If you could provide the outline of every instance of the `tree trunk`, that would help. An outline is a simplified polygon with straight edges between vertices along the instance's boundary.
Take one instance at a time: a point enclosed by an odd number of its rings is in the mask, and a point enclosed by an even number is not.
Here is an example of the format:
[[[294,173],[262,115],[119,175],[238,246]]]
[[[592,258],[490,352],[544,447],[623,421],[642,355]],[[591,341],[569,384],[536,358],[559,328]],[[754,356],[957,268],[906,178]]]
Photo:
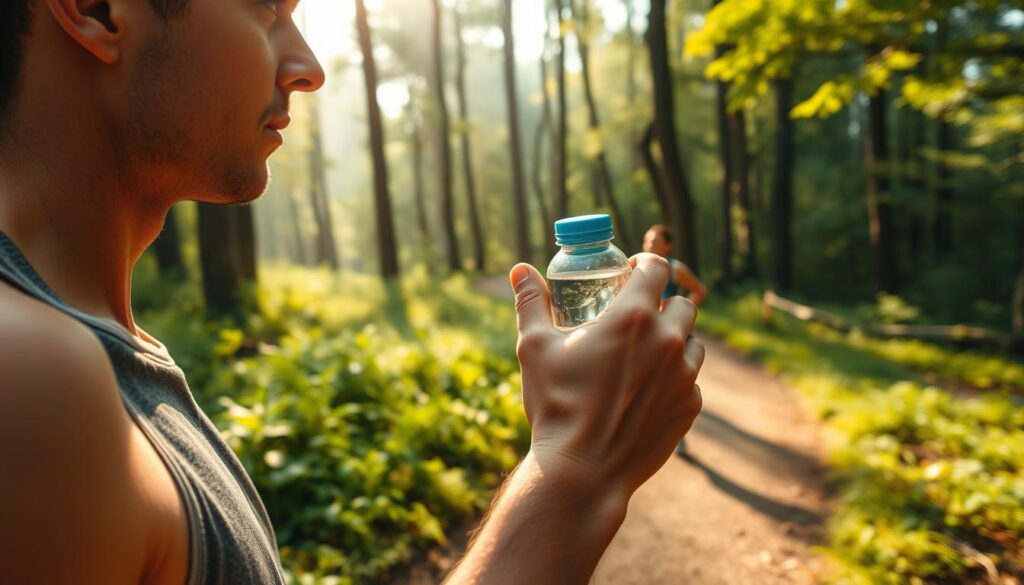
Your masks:
[[[636,149],[648,174],[653,193],[661,210],[662,220],[666,224],[671,222],[671,207],[665,189],[662,169],[655,159],[652,151],[654,139],[654,123],[652,122],[646,128],[636,145]]]
[[[425,182],[423,174],[423,140],[420,120],[413,114],[411,118],[411,132],[413,173],[414,199],[421,252],[428,269],[433,262],[431,251],[433,247],[429,231],[426,209],[426,195]]]
[[[377,97],[377,75],[370,33],[364,0],[356,0],[356,15],[358,34],[363,60],[363,67],[365,80],[371,148],[374,172],[375,209],[378,240],[380,272],[383,278],[388,279],[396,278],[399,271],[396,242],[389,185],[387,163],[384,150],[384,132],[381,113]]]
[[[550,106],[546,88],[544,88],[542,116],[538,122],[535,132],[532,164],[533,170],[533,188],[540,216],[544,226],[545,240],[543,248],[546,249],[554,244],[553,223],[545,200],[548,194],[543,182],[542,169],[544,137],[549,131],[551,124]],[[541,58],[542,70],[542,80],[547,80],[545,58],[542,54]]]
[[[510,155],[512,164],[512,201],[515,224],[517,259],[521,261],[528,261],[530,257],[530,247],[528,221],[526,206],[526,190],[523,167],[523,159],[519,118],[518,97],[516,78],[516,67],[514,47],[513,18],[512,0],[503,0],[503,16],[502,25],[504,37],[504,67],[508,118]]]
[[[686,262],[695,273],[699,273],[699,263],[695,217],[695,207],[682,163],[675,128],[675,109],[673,91],[673,78],[669,61],[665,9],[667,0],[650,0],[649,27],[646,40],[649,48],[654,100],[655,134],[661,148],[665,182],[665,190],[672,210],[675,230],[676,253]]]
[[[556,145],[554,151],[555,175],[554,179],[555,189],[553,207],[554,220],[562,219],[568,216],[568,202],[567,175],[568,171],[566,146],[568,129],[567,124],[567,106],[565,60],[566,45],[565,40],[565,0],[555,0],[558,29],[558,56],[556,62],[556,75],[558,92],[557,133]]]
[[[722,172],[718,219],[719,225],[717,236],[719,266],[716,284],[721,288],[727,287],[732,278],[732,194],[735,172],[733,166],[734,158],[732,152],[733,148],[730,132],[728,105],[728,84],[719,80],[716,84],[716,109],[719,149]],[[716,57],[721,57],[721,49],[716,49]],[[717,5],[717,0],[712,5]]]
[[[633,27],[635,6],[633,0],[625,0],[626,16],[626,28],[625,26],[627,45],[627,100],[628,106],[631,111],[637,101],[638,86],[636,76],[636,41]],[[636,149],[630,149],[631,155],[631,168],[634,173],[644,165],[640,152]],[[639,139],[636,133],[636,129],[631,124],[630,133],[632,143],[637,143]]]
[[[437,101],[438,129],[438,152],[440,159],[439,177],[442,199],[442,217],[443,233],[450,271],[462,271],[462,262],[456,233],[454,215],[454,196],[452,186],[452,167],[450,147],[450,125],[446,99],[442,27],[443,15],[440,0],[431,0],[434,14],[432,48],[433,46],[434,88]]]
[[[200,258],[206,313],[207,317],[213,319],[228,317],[240,323],[244,313],[242,302],[242,274],[238,243],[237,214],[232,206],[198,203],[198,227]]]
[[[757,251],[755,233],[753,225],[753,212],[751,200],[751,187],[750,183],[751,169],[748,147],[745,112],[741,109],[730,113],[728,117],[732,159],[732,183],[731,194],[736,206],[738,216],[736,224],[736,241],[740,259],[739,278],[756,278],[757,272],[756,255]]]
[[[793,79],[781,79],[776,82],[776,107],[775,111],[776,131],[775,149],[776,159],[776,167],[772,183],[771,209],[773,244],[773,260],[775,285],[779,291],[786,291],[792,288],[792,255],[791,232],[792,198],[792,178],[795,160],[795,140],[793,124],[790,114],[793,104]]]
[[[293,189],[287,193],[294,238],[293,247],[294,245],[295,259],[297,263],[304,266],[309,265],[309,259],[307,255],[302,235],[301,218],[298,206],[298,195],[297,190]]]
[[[310,101],[310,148],[309,152],[310,196],[317,230],[314,251],[316,265],[326,265],[336,272],[340,267],[330,208],[328,202],[319,104],[317,96],[313,96]]]
[[[952,173],[947,156],[953,154],[955,148],[954,129],[950,123],[941,119],[937,122],[937,147],[940,153],[940,157],[937,164],[936,209],[933,230],[934,245],[936,256],[941,259],[947,256],[953,250],[953,238],[951,213],[954,193]]]
[[[619,205],[605,150],[602,144],[601,150],[594,159],[595,171],[595,191],[600,191],[603,195],[602,199],[610,206],[615,222],[616,233],[624,248],[631,250],[636,249],[629,228],[629,223],[624,216]],[[582,0],[582,8],[578,13],[576,36],[581,63],[584,94],[588,109],[590,130],[594,132],[601,132],[600,116],[593,93],[590,71],[589,46],[590,0]]]
[[[155,254],[160,275],[165,278],[176,281],[184,280],[186,273],[181,251],[181,244],[177,218],[174,208],[171,208],[166,215],[163,229],[152,245]]]
[[[235,217],[236,238],[238,249],[240,276],[244,284],[255,284],[257,280],[257,269],[256,240],[253,209],[252,205],[240,205],[231,207]]]
[[[460,132],[463,169],[469,208],[471,231],[475,249],[475,269],[482,272],[486,270],[486,241],[484,237],[478,203],[472,160],[468,106],[465,84],[465,76],[466,62],[462,31],[461,13],[455,8],[454,13],[454,28],[457,50],[457,92],[459,100]],[[525,210],[522,218],[525,222]]]
[[[866,162],[869,170],[867,199],[869,215],[870,238],[875,260],[876,288],[878,292],[893,293],[897,290],[897,270],[893,229],[892,207],[889,201],[890,187],[886,118],[887,98],[883,89],[869,100],[869,130],[866,142]]]

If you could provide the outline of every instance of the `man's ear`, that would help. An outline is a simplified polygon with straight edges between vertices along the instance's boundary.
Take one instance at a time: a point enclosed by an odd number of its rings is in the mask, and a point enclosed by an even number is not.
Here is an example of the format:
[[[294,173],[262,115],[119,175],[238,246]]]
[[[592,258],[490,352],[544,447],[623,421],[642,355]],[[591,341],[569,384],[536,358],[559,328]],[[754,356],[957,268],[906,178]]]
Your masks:
[[[70,37],[87,51],[106,64],[114,64],[121,56],[121,44],[124,38],[124,27],[127,7],[122,0],[44,0],[55,19]]]

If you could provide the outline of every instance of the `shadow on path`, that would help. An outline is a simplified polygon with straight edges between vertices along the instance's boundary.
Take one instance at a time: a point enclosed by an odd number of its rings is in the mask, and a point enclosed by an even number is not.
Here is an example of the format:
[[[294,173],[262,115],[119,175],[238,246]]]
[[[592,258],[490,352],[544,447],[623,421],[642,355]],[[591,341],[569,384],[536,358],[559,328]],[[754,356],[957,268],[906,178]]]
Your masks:
[[[690,464],[704,472],[708,478],[719,490],[733,498],[744,503],[752,509],[779,522],[790,522],[802,525],[820,524],[823,520],[822,516],[818,514],[797,506],[787,505],[756,493],[732,481],[694,456],[690,455],[685,458]]]
[[[820,462],[805,454],[767,440],[742,429],[714,412],[705,409],[701,413],[694,428],[694,432],[718,442],[734,453],[777,475],[793,475],[787,471],[795,467],[804,470],[815,470],[821,467]]]

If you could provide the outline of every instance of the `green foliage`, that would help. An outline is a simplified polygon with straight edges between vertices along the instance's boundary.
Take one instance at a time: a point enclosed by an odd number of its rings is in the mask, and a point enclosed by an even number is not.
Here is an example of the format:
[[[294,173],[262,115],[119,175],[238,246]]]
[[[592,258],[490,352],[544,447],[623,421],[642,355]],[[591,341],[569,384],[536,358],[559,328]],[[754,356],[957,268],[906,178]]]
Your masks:
[[[249,321],[250,333],[202,324],[198,317],[152,311],[140,320],[165,342],[189,376],[192,387],[251,476],[272,517],[286,569],[298,583],[365,583],[378,581],[428,547],[446,542],[446,530],[484,509],[505,472],[513,467],[526,447],[529,433],[521,406],[519,377],[513,351],[514,315],[510,307],[474,292],[465,277],[432,283],[421,271],[406,279],[405,287],[388,289],[375,279],[294,268],[263,269],[262,312]]]
[[[1024,367],[1002,356],[954,351],[917,342],[871,340],[857,333],[846,335],[779,315],[769,330],[759,322],[759,298],[753,293],[733,301],[713,303],[701,314],[701,326],[771,366],[804,393],[812,410],[825,420],[829,431],[829,454],[840,485],[840,504],[830,522],[827,554],[836,561],[832,582],[845,584],[973,582],[984,574],[985,558],[1010,575],[1024,565],[1024,403],[1019,395],[1000,391],[967,397],[925,385],[925,377],[964,382],[982,382],[1020,393],[1024,388]]]

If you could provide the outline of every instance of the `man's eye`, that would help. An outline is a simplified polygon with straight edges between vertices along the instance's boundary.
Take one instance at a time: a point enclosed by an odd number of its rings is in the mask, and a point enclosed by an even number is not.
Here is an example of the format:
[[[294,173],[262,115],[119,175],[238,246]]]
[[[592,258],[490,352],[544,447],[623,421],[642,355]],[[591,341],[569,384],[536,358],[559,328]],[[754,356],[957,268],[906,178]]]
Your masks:
[[[261,0],[259,3],[260,6],[266,8],[275,15],[277,15],[283,0]]]

